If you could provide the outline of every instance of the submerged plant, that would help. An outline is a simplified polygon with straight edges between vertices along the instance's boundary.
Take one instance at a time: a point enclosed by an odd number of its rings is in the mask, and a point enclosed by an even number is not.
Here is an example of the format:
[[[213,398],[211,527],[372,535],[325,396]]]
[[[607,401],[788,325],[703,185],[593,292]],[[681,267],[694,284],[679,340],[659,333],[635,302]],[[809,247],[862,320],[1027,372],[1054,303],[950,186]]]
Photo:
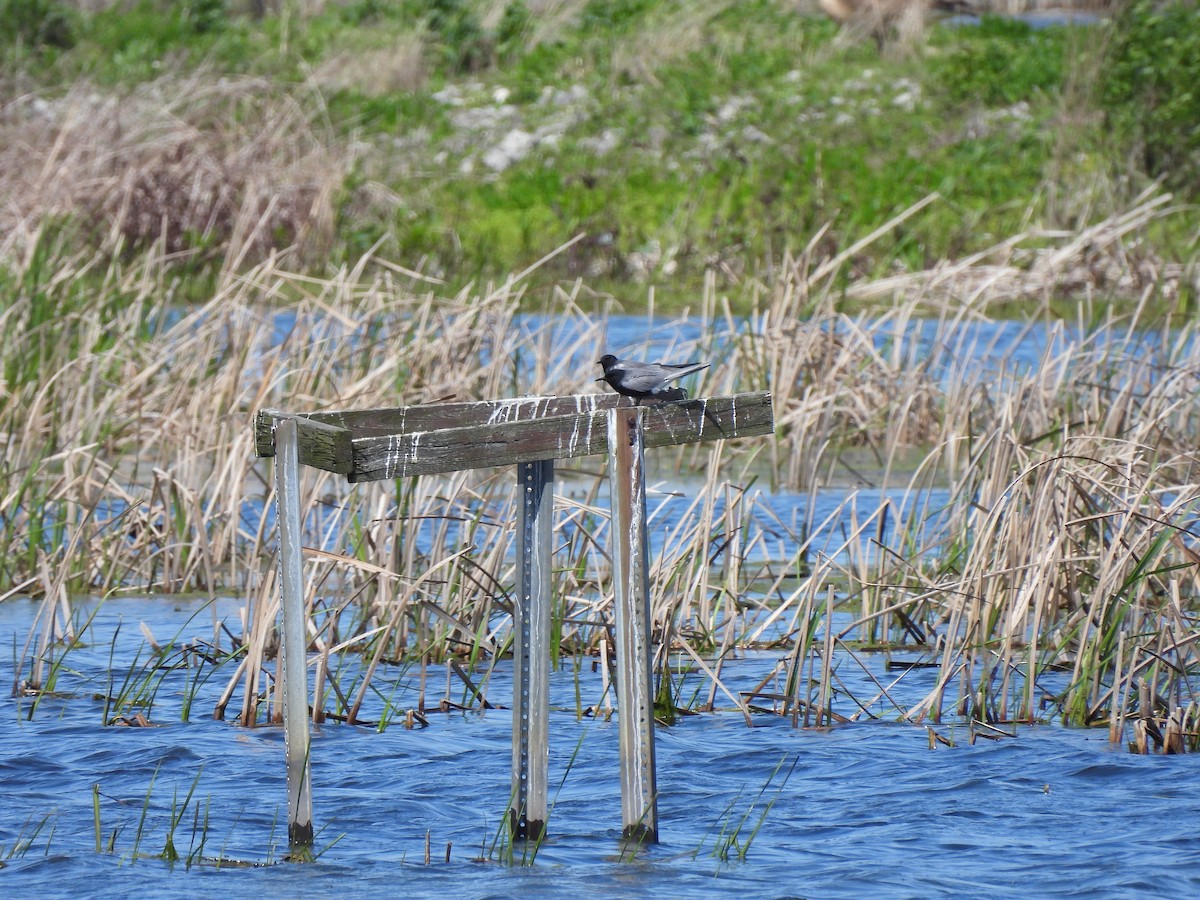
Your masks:
[[[739,813],[737,808],[742,796],[741,789],[711,826],[692,855],[693,860],[703,851],[711,835],[713,839],[709,854],[722,863],[733,861],[745,861],[754,840],[799,762],[798,756],[794,759],[780,781],[773,786],[775,780],[787,762],[787,753],[780,760],[744,810]],[[774,795],[767,799],[769,789]],[[713,832],[719,827],[719,831],[713,837]]]
[[[9,860],[22,858],[33,852],[35,845],[39,839],[44,839],[43,855],[50,856],[50,844],[55,832],[54,814],[48,814],[37,820],[32,816],[26,820],[14,839],[12,846],[7,848],[0,844],[0,860]]]

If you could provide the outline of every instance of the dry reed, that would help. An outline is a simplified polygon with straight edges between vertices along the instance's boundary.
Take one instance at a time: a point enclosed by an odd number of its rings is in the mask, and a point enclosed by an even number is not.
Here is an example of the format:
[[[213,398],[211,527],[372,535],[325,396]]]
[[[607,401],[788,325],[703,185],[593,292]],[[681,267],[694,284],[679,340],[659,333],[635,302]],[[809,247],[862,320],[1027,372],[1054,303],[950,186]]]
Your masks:
[[[88,230],[80,243],[112,253],[154,245],[169,254],[209,253],[235,270],[246,262],[285,248],[313,261],[329,247],[334,223],[333,200],[355,158],[349,148],[337,147],[324,123],[302,111],[300,103],[260,79],[216,79],[200,71],[185,79],[164,77],[117,96],[79,81],[62,97],[21,96],[6,105],[0,115],[0,198],[0,260],[21,260],[61,221],[74,221],[76,230]]]
[[[711,289],[700,307],[712,333],[731,322],[731,338],[697,350],[716,361],[701,385],[707,395],[770,386],[776,397],[777,436],[663,453],[661,461],[695,478],[651,499],[651,525],[663,547],[652,572],[654,617],[665,644],[710,681],[706,706],[723,697],[748,716],[764,699],[798,723],[822,725],[859,716],[880,703],[912,721],[955,714],[988,724],[1056,717],[1073,724],[1108,723],[1117,737],[1133,719],[1135,746],[1180,749],[1195,743],[1196,506],[1198,417],[1194,404],[1200,349],[1190,322],[1152,322],[1142,306],[1119,318],[1079,301],[1080,328],[1049,321],[1042,358],[1026,362],[968,343],[963,323],[985,321],[981,300],[1003,282],[985,261],[889,285],[906,291],[880,312],[851,316],[837,312],[831,288],[841,261],[816,259],[811,250],[792,259],[748,323],[735,321]],[[558,324],[518,315],[522,280],[439,298],[411,273],[371,256],[327,278],[295,273],[276,256],[248,268],[231,263],[206,304],[171,306],[179,271],[166,253],[150,253],[118,265],[105,255],[68,254],[45,235],[19,276],[26,286],[1,316],[10,338],[0,350],[2,463],[0,594],[37,593],[47,599],[20,663],[18,691],[42,688],[53,643],[68,625],[69,594],[120,591],[240,591],[245,601],[238,661],[218,710],[250,725],[277,716],[273,513],[268,462],[253,459],[251,419],[264,406],[303,411],[588,390],[593,372],[577,363],[605,344],[606,320],[578,306],[579,287],[558,292]],[[423,678],[445,659],[494,660],[509,648],[515,509],[511,473],[491,470],[360,487],[308,470],[302,482],[313,658],[327,712],[349,721],[380,720],[371,682],[382,665],[416,665]],[[593,460],[566,469],[557,505],[556,640],[561,652],[600,653],[612,625],[604,487]],[[910,651],[937,672],[927,693],[911,702],[871,675],[873,697],[852,697],[833,663],[838,655],[867,670],[860,647]],[[851,490],[823,523],[811,501],[797,521],[785,521],[753,479],[815,492],[839,471],[851,471],[878,502]],[[739,693],[721,675],[726,660],[741,649],[778,649],[777,685]],[[1096,230],[1115,246],[1127,233],[1125,217]],[[272,212],[257,208],[244,233],[258,233]],[[848,450],[872,455],[870,469],[850,468]],[[1079,241],[1067,240],[1058,259],[1076,259]],[[964,301],[951,302],[964,283],[978,285]],[[1167,210],[1149,199],[1138,216]],[[929,508],[934,486],[948,499]]]

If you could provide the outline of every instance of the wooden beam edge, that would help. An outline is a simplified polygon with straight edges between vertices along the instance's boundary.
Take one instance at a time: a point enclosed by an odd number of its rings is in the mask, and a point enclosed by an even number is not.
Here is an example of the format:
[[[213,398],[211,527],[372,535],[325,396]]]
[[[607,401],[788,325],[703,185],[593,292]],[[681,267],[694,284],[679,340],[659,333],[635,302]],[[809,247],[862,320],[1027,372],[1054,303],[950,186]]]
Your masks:
[[[297,424],[298,455],[300,463],[347,476],[353,472],[353,456],[350,430],[314,420],[303,414],[292,414],[272,409],[262,409],[255,416],[255,448],[257,457],[273,457],[275,453],[275,428],[278,421],[285,418],[293,418]]]

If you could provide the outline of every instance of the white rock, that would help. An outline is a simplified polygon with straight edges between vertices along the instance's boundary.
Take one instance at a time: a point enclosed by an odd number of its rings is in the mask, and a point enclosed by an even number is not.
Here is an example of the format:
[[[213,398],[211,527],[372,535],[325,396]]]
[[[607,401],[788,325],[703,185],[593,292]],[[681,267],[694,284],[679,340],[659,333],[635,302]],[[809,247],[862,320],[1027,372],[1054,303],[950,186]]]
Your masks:
[[[484,165],[496,172],[501,172],[527,156],[537,144],[535,136],[521,129],[513,129],[502,138],[499,144],[486,152],[482,159]]]
[[[768,135],[753,125],[748,125],[742,129],[741,138],[748,143],[765,144],[773,143],[773,139]]]
[[[624,134],[619,129],[607,128],[598,136],[580,139],[580,146],[590,151],[597,156],[604,156],[616,149],[620,144]]]

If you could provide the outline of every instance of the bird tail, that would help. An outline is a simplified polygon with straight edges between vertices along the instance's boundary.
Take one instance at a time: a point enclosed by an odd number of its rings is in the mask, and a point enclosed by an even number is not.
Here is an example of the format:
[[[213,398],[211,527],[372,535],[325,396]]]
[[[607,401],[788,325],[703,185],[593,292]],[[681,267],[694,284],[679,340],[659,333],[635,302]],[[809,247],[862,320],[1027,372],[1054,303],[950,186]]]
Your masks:
[[[702,370],[709,367],[710,363],[693,363],[691,364],[682,364],[678,367],[678,371],[672,373],[664,378],[664,382],[670,382]]]

